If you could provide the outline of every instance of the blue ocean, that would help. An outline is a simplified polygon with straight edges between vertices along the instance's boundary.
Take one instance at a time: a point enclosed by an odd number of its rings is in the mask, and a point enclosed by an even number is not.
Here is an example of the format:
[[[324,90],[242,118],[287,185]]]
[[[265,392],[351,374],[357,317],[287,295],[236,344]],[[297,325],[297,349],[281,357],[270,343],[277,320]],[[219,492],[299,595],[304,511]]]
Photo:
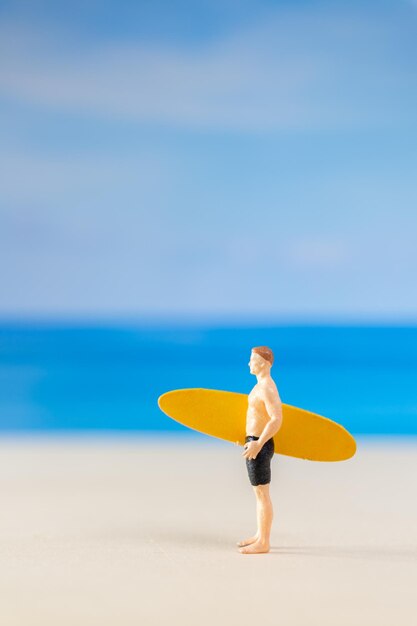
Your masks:
[[[0,428],[1,432],[68,431],[175,431],[179,433],[188,430],[162,414],[157,405],[157,397],[168,390],[187,387],[203,387],[248,393],[256,380],[249,372],[248,363],[252,346],[267,345],[274,350],[275,362],[272,372],[283,402],[305,408],[340,422],[354,434],[417,434],[417,326],[350,326],[302,325],[243,327],[178,324],[174,326],[118,323],[106,324],[20,323],[0,324]]]

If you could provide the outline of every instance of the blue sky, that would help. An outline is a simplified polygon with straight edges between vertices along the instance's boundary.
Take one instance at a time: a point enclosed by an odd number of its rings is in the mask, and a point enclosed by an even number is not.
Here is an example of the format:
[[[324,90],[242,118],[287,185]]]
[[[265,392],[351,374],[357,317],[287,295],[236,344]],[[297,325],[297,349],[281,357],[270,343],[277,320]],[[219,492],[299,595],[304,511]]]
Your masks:
[[[3,176],[0,192],[0,316],[173,316],[241,318],[417,320],[417,2],[262,2],[258,1],[146,2],[14,2],[0,2],[0,163]]]

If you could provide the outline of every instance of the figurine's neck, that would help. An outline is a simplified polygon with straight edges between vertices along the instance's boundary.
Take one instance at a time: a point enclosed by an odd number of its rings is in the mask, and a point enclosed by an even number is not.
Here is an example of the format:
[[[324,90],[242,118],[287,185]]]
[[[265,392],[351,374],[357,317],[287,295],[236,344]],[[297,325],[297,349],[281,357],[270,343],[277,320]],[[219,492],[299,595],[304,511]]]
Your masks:
[[[270,372],[262,372],[256,375],[257,381],[258,383],[262,383],[272,378],[271,377]]]

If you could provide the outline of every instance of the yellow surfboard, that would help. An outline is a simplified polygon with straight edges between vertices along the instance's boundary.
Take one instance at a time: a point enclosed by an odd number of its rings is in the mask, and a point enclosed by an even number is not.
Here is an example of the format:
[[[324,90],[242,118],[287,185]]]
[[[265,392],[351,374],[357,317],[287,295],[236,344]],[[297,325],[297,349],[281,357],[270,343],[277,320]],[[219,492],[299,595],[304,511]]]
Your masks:
[[[245,441],[246,414],[248,403],[248,394],[200,388],[190,388],[170,391],[160,396],[158,402],[160,409],[174,420],[190,428],[208,435],[243,445]],[[274,438],[275,452],[284,455],[316,461],[338,461],[345,460],[353,456],[356,450],[356,442],[350,433],[341,425],[325,417],[287,404],[283,404],[283,421],[280,429]]]

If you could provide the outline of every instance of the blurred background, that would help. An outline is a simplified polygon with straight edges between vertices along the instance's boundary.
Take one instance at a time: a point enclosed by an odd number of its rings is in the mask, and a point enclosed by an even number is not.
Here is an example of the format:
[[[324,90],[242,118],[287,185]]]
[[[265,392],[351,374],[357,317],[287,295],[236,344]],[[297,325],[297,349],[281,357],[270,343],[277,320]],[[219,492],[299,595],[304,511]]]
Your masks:
[[[92,431],[188,432],[159,411],[156,398],[169,389],[197,386],[248,392],[255,381],[247,366],[253,345],[268,345],[275,353],[274,375],[283,402],[305,408],[339,421],[355,434],[417,434],[417,150],[417,4],[414,0],[321,2],[253,0],[84,2],[58,3],[51,0],[7,0],[0,3],[0,427],[3,433]]]

